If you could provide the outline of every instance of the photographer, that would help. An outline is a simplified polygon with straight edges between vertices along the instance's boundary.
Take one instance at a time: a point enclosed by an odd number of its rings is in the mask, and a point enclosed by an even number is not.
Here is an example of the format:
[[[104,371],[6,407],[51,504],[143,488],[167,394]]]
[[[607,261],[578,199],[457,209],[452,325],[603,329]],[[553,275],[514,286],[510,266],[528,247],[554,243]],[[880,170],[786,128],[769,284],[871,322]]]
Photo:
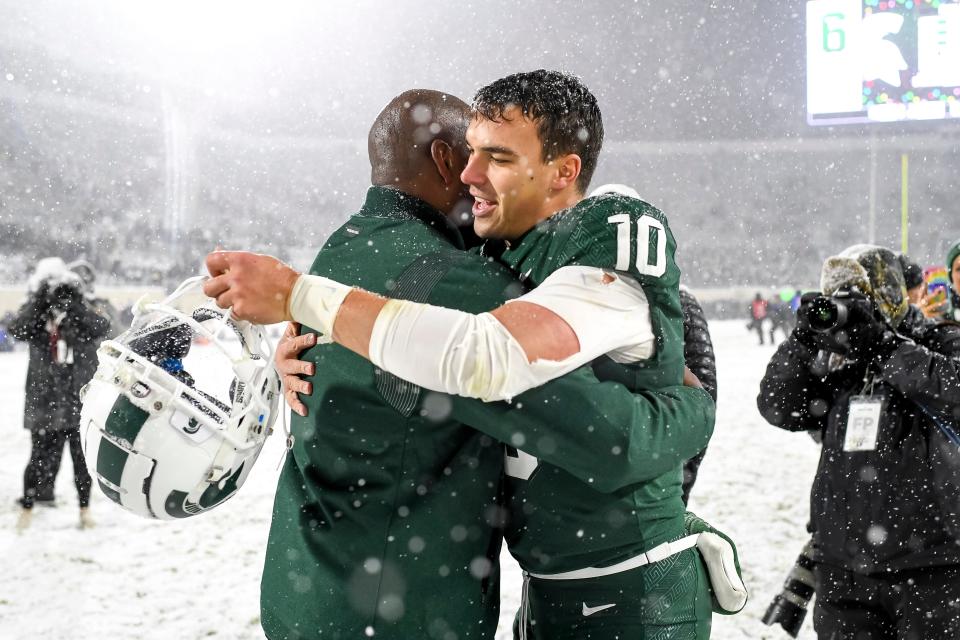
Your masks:
[[[813,624],[820,638],[960,638],[960,429],[960,327],[953,323],[907,326],[902,323],[907,310],[903,274],[895,253],[879,247],[858,245],[825,262],[820,283],[825,297],[804,296],[796,329],[773,355],[761,384],[757,407],[768,422],[786,430],[818,432],[822,438],[822,454],[811,494],[812,557],[817,597]]]
[[[18,339],[28,343],[30,350],[24,411],[24,427],[31,432],[32,451],[24,475],[24,493],[20,501],[23,508],[16,527],[21,531],[30,525],[34,503],[38,497],[52,498],[53,481],[52,462],[68,440],[73,464],[75,482],[79,497],[81,527],[93,526],[89,511],[91,480],[84,460],[79,434],[80,390],[92,377],[97,365],[96,350],[100,340],[110,329],[109,320],[96,312],[84,299],[81,280],[67,269],[60,258],[48,258],[40,261],[29,283],[30,294],[27,301],[16,315],[10,327],[11,334]],[[39,495],[39,491],[49,492],[47,496]]]

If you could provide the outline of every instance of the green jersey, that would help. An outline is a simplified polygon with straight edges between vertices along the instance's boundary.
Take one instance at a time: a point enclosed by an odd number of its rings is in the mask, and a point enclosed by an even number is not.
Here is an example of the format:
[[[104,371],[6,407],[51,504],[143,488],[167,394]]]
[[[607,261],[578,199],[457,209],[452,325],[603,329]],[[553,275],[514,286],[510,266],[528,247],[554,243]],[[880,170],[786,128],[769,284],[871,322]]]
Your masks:
[[[462,638],[491,638],[498,620],[497,559],[501,537],[487,515],[497,507],[503,458],[499,445],[451,416],[447,402],[374,368],[370,363],[336,344],[322,344],[306,351],[299,357],[316,364],[312,395],[304,397],[308,417],[292,416],[293,443],[278,484],[261,588],[262,627],[271,640],[309,638],[441,638],[452,629]],[[520,287],[498,264],[465,253],[459,234],[431,207],[394,189],[372,187],[361,210],[331,236],[317,256],[310,272],[374,291],[444,304],[460,301],[463,308],[479,312],[499,303]]]
[[[262,583],[262,625],[270,640],[293,638],[445,638],[453,630],[459,638],[492,638],[498,619],[497,560],[500,542],[503,451],[499,443],[470,426],[530,449],[552,464],[562,465],[585,487],[599,468],[609,471],[597,482],[606,488],[636,482],[672,467],[669,453],[687,458],[705,445],[708,428],[689,434],[670,428],[673,415],[701,411],[699,423],[712,425],[712,403],[704,392],[680,386],[652,403],[617,384],[600,383],[588,366],[525,394],[512,404],[480,402],[428,392],[394,377],[336,344],[321,344],[303,353],[300,358],[316,363],[312,395],[305,398],[308,417],[292,416],[293,443],[278,485]],[[478,312],[492,309],[523,290],[509,270],[485,257],[463,251],[460,236],[427,204],[388,188],[371,187],[363,208],[332,236],[317,256],[311,272],[382,294]],[[582,448],[623,451],[604,463]],[[529,436],[527,443],[516,443],[520,433]]]
[[[595,487],[581,482],[562,468],[519,451],[508,453],[507,466],[510,520],[506,535],[509,547],[524,568],[535,573],[556,573],[588,567],[614,564],[681,536],[685,510],[681,497],[683,459],[672,449],[655,450],[671,465],[656,476],[612,494],[599,493]],[[586,199],[544,221],[501,255],[501,260],[535,286],[559,268],[570,265],[589,266],[620,272],[638,280],[648,300],[656,353],[647,360],[622,365],[605,356],[593,363],[599,379],[618,381],[637,393],[680,384],[683,376],[683,330],[679,291],[679,272],[674,257],[676,244],[664,214],[641,200],[613,194]],[[588,447],[580,455],[592,456],[597,478],[609,468],[608,461],[623,452]],[[695,425],[695,413],[680,412],[673,414],[669,428],[682,431]]]

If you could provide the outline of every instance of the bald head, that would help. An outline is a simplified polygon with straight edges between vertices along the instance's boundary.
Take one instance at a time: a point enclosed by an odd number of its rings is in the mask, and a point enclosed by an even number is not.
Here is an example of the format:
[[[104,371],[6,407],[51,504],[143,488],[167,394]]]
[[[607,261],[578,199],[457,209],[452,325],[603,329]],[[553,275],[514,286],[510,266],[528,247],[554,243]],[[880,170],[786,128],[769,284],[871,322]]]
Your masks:
[[[371,167],[371,181],[373,185],[392,186],[403,189],[420,188],[423,182],[433,179],[437,170],[435,153],[432,149],[433,141],[440,141],[455,152],[462,152],[470,114],[469,106],[457,97],[437,91],[417,89],[407,91],[394,98],[378,115],[368,135],[368,150]]]

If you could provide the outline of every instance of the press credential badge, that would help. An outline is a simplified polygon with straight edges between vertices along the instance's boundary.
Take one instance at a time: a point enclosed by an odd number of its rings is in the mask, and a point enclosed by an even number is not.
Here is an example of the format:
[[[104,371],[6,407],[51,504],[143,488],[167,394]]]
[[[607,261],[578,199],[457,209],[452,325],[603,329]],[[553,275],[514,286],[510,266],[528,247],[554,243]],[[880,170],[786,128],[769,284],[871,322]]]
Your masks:
[[[882,408],[883,404],[881,397],[871,396],[851,396],[843,447],[843,451],[871,451],[876,449]]]

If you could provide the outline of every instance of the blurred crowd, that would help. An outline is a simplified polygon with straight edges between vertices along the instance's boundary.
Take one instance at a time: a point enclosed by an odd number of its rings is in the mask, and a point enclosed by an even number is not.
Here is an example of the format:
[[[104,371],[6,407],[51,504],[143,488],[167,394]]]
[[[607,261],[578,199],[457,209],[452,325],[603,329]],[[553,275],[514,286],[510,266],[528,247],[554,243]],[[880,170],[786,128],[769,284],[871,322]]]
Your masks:
[[[0,110],[0,275],[0,283],[21,283],[29,274],[38,255],[84,255],[99,272],[103,283],[171,286],[200,271],[195,258],[215,247],[255,247],[289,261],[300,252],[313,256],[326,237],[361,200],[367,168],[359,149],[328,140],[250,134],[197,125],[198,114],[183,114],[185,129],[192,132],[181,153],[172,153],[156,98],[142,93],[112,75],[97,85],[118,90],[94,107],[96,114],[73,111],[48,102],[25,109]],[[761,154],[729,153],[720,164],[711,155],[664,155],[611,146],[597,169],[599,180],[632,182],[635,175],[646,175],[645,197],[668,213],[681,244],[678,258],[688,286],[712,288],[773,281],[801,283],[814,281],[821,248],[863,234],[863,217],[838,214],[862,209],[862,193],[839,176],[857,176],[863,165],[860,151],[838,154],[835,171],[819,172],[820,155],[791,153],[784,161],[769,161],[776,150]],[[928,181],[913,195],[917,224],[910,240],[923,255],[932,255],[939,238],[924,218],[952,206],[950,161],[933,152],[915,165]],[[803,233],[767,221],[784,210],[800,214],[806,222]],[[960,232],[957,221],[939,219],[949,233]],[[81,88],[63,80],[60,89],[82,95]],[[712,316],[721,311],[708,304]]]
[[[749,307],[750,320],[747,324],[747,329],[757,333],[760,345],[764,344],[765,334],[769,339],[769,344],[775,344],[775,338],[778,331],[784,339],[794,327],[796,314],[802,292],[798,289],[792,288],[785,288],[778,295],[765,299],[761,292],[756,293]]]

